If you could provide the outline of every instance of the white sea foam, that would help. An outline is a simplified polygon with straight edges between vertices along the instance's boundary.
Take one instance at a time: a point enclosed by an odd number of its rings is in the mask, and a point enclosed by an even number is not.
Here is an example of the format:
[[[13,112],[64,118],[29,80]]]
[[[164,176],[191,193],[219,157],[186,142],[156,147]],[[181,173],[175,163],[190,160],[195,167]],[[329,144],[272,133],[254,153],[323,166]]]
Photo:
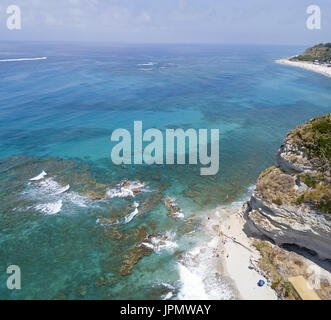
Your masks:
[[[250,198],[255,189],[256,185],[257,184],[252,184],[247,187],[247,192],[244,197],[244,201],[245,201],[249,198]]]
[[[182,284],[182,287],[179,294],[179,299],[206,300],[208,300],[209,297],[207,293],[203,282],[203,278],[201,276],[184,265],[179,263],[178,267],[180,276],[180,280]]]
[[[180,277],[181,287],[180,291],[178,295],[178,299],[183,299],[204,300],[213,299],[217,300],[224,299],[228,300],[235,298],[229,285],[222,279],[221,274],[217,272],[217,259],[214,254],[217,247],[218,239],[213,238],[205,245],[196,247],[184,255],[182,260],[178,264],[178,269]]]
[[[88,203],[88,199],[86,197],[82,196],[75,192],[70,192],[66,194],[66,199],[72,203],[80,207],[87,207]]]
[[[126,224],[133,220],[134,217],[139,214],[139,209],[138,211],[139,203],[135,202],[134,203],[134,211],[133,211],[126,216],[124,218],[124,222],[123,219],[114,221],[115,222],[109,223],[103,223],[101,222],[105,220],[99,219],[98,220],[97,218],[96,223],[106,227],[119,224]]]
[[[175,287],[170,284],[166,282],[161,282],[162,285],[167,288],[173,290],[175,290]]]
[[[65,187],[60,184],[57,182],[52,178],[47,178],[47,179],[39,181],[38,183],[34,184],[33,183],[33,187],[32,194],[41,195],[54,195],[62,193],[66,191],[69,185],[65,186]]]
[[[134,203],[135,210],[129,214],[129,215],[125,217],[124,222],[124,223],[128,223],[139,213],[138,206],[139,208],[139,203],[135,202]]]
[[[178,208],[178,210],[173,212],[171,212],[171,216],[172,216],[179,219],[183,219],[185,218],[184,214],[177,204],[176,201],[178,199],[174,198],[168,197],[170,199],[170,203],[172,207],[177,208]]]
[[[40,174],[30,179],[30,181],[37,181],[42,179],[48,174],[44,171],[43,170]]]
[[[172,298],[173,296],[173,292],[170,291],[170,292],[166,294],[161,296],[161,299],[164,300],[168,300]]]
[[[108,189],[106,193],[108,197],[113,198],[119,197],[122,198],[131,197],[135,197],[135,192],[140,191],[144,188],[145,184],[141,182],[137,181],[132,181],[134,182],[129,182],[129,185],[127,186],[123,186],[123,182],[119,184],[118,185],[117,187],[112,189]]]
[[[45,60],[48,58],[46,57],[41,57],[37,58],[26,58],[10,59],[1,59],[0,62],[11,62],[26,61],[32,61],[41,60]]]
[[[138,64],[138,66],[152,66],[158,64],[154,62],[150,62],[146,63]]]
[[[78,193],[72,191],[68,192],[70,188],[69,184],[64,186],[60,184],[51,177],[46,179],[44,179],[46,172],[43,171],[40,175],[34,178],[28,183],[28,187],[23,193],[23,195],[28,197],[41,203],[34,208],[43,213],[48,214],[54,214],[60,211],[64,203],[70,203],[80,207],[87,207],[87,198],[78,194]]]
[[[218,232],[214,227],[219,224],[220,220],[224,214],[230,214],[242,207],[243,201],[235,201],[230,204],[219,208],[213,213],[205,213],[210,218],[205,220],[204,230],[207,237],[201,241],[202,245],[198,245],[186,253],[178,263],[178,268],[180,277],[181,287],[177,297],[179,299],[214,300],[228,300],[236,298],[236,294],[231,285],[224,278],[219,267],[219,244],[220,240]],[[252,184],[248,189],[243,199],[246,199],[254,187]]]
[[[68,185],[64,186],[64,187],[59,189],[55,194],[60,194],[65,192],[70,189],[70,185]]]
[[[141,244],[153,250],[157,253],[159,253],[163,250],[166,250],[172,252],[176,247],[177,249],[178,245],[175,241],[174,238],[175,240],[176,233],[172,232],[166,232],[165,235],[152,237],[149,242],[144,242]]]
[[[169,290],[168,291],[168,292],[162,295],[161,298],[163,300],[167,300],[171,299],[174,295],[174,293],[176,289],[176,287],[166,282],[160,281],[155,281],[152,285],[153,288],[157,287],[158,288],[163,287]]]
[[[62,205],[63,204],[62,200],[57,200],[59,201],[42,204],[39,204],[34,208],[41,212],[47,215],[53,215],[61,211]]]
[[[185,217],[182,211],[180,210],[172,214],[175,216],[179,219],[183,219]]]

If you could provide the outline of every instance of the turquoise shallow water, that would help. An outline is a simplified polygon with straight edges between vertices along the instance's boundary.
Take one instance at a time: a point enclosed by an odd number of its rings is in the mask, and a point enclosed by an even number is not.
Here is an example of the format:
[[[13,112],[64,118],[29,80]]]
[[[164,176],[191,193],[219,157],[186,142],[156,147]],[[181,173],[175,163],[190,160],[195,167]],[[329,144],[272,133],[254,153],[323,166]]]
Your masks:
[[[331,84],[328,78],[311,72],[274,63],[275,59],[293,55],[303,50],[299,47],[251,46],[164,45],[160,46],[110,46],[55,43],[0,43],[0,59],[42,57],[47,56],[48,60],[0,62],[0,266],[3,271],[10,264],[19,265],[22,271],[22,290],[10,291],[4,286],[8,275],[0,272],[0,299],[135,299],[186,298],[189,290],[198,292],[195,297],[232,298],[231,291],[221,277],[208,273],[209,259],[202,254],[189,259],[198,246],[210,240],[201,227],[207,210],[230,204],[248,195],[260,171],[273,163],[275,154],[285,135],[290,129],[310,118],[331,111]],[[170,128],[220,128],[220,171],[216,176],[204,177],[199,176],[199,166],[141,166],[137,165],[115,166],[110,159],[111,145],[110,137],[112,130],[119,128],[132,129],[134,120],[143,120],[144,130],[153,127],[163,130]],[[110,196],[123,191],[119,185],[125,180],[142,183],[144,188],[132,198],[122,194]],[[175,219],[169,215],[163,200],[168,196],[175,199],[185,218]],[[48,175],[37,181],[29,181],[44,170]],[[108,198],[102,199],[108,190]],[[189,286],[187,278],[193,279]]]

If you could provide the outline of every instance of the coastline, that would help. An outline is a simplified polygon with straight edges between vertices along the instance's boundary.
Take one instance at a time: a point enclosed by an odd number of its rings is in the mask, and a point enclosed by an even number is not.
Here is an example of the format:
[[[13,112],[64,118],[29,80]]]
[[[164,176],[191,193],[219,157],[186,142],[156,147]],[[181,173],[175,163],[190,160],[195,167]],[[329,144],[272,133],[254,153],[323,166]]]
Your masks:
[[[310,62],[296,61],[291,61],[287,58],[285,59],[280,59],[275,61],[276,63],[286,65],[298,67],[315,72],[316,72],[328,77],[331,77],[331,67],[329,67],[318,65],[315,64]]]
[[[224,207],[216,210],[210,220],[208,218],[207,228],[208,232],[218,239],[217,253],[218,261],[217,266],[218,270],[231,285],[234,290],[237,299],[246,300],[278,300],[277,293],[271,288],[271,284],[262,274],[263,272],[256,267],[260,254],[253,245],[253,239],[248,237],[243,230],[245,222],[242,211],[242,207]],[[261,288],[257,284],[260,279],[266,283]],[[230,238],[236,239],[236,242],[232,241]]]

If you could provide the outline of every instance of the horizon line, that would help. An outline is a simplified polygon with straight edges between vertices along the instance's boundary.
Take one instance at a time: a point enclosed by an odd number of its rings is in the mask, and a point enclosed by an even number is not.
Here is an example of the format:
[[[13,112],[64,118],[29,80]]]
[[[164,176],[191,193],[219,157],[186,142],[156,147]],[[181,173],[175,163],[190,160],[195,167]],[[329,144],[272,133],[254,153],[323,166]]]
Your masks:
[[[272,43],[265,43],[243,42],[141,42],[119,41],[83,40],[34,40],[28,39],[30,40],[14,39],[16,40],[8,39],[0,39],[0,44],[5,42],[10,43],[18,43],[16,42],[25,43],[64,43],[91,44],[114,45],[238,45],[267,46],[307,46],[314,45],[322,43],[328,43],[326,42],[316,42],[309,44],[302,44]]]

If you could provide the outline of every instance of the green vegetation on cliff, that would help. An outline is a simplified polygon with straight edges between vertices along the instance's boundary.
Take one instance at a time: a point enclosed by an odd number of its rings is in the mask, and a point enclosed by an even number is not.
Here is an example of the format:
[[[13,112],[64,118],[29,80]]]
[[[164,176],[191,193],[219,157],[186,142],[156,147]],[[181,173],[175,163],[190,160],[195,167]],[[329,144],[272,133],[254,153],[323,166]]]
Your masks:
[[[308,156],[308,158],[317,170],[313,172],[302,173],[296,176],[310,188],[299,196],[296,201],[297,204],[307,203],[312,205],[322,212],[329,214],[331,214],[331,194],[330,177],[331,155],[331,113],[320,117],[311,119],[308,123],[298,127],[290,133],[289,137],[301,148],[302,148]]]
[[[257,193],[265,199],[279,206],[288,204],[297,205],[307,204],[323,213],[331,214],[331,117],[331,113],[326,115],[312,119],[303,125],[299,126],[290,132],[286,138],[284,143],[294,146],[297,151],[290,153],[292,163],[297,164],[305,158],[305,164],[314,169],[312,170],[306,170],[293,174],[289,174],[274,166],[267,169],[261,173],[256,189]],[[305,189],[298,189],[298,182],[306,186]]]
[[[325,44],[321,43],[311,48],[306,49],[304,53],[301,55],[296,56],[294,59],[297,59],[301,61],[313,61],[318,60],[321,62],[326,62],[331,61],[331,43],[327,43]]]
[[[331,166],[331,113],[320,117],[314,118],[305,124],[296,128],[289,133],[288,137],[301,148],[305,150],[310,159],[315,159],[315,166],[316,165],[321,168],[323,166],[327,165]],[[316,161],[317,159],[320,161]]]

